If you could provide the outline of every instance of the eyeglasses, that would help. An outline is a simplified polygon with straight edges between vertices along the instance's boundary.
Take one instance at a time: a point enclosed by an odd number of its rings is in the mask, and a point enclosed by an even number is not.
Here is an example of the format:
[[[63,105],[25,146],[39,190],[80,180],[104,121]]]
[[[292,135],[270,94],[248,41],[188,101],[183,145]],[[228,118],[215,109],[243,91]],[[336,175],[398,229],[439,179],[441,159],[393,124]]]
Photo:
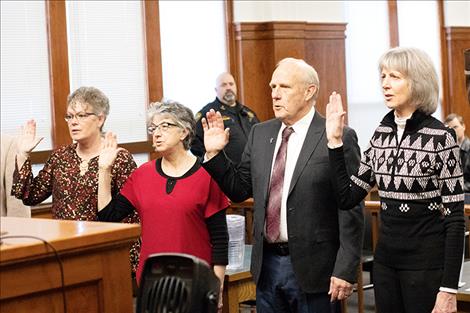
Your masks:
[[[178,125],[176,124],[165,122],[162,123],[158,125],[151,124],[151,125],[147,127],[148,134],[153,135],[154,132],[159,130],[161,133],[165,133],[172,127],[178,127]]]
[[[98,116],[96,113],[81,112],[74,115],[72,114],[66,114],[64,118],[66,122],[71,122],[75,117],[79,122],[84,120],[89,116],[93,115]]]

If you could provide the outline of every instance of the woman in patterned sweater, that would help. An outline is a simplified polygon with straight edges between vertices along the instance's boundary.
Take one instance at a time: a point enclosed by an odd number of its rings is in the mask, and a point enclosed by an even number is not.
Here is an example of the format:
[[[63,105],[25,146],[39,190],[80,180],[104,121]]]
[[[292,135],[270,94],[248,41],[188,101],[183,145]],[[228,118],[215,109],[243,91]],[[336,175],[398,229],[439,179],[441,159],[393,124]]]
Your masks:
[[[338,94],[332,93],[327,109],[327,132],[331,166],[337,175],[332,175],[337,190],[340,209],[349,209],[365,197],[372,187],[377,185],[381,203],[381,224],[379,238],[375,252],[373,275],[377,312],[440,313],[456,312],[456,299],[463,246],[464,230],[463,207],[463,179],[455,133],[430,115],[435,112],[438,101],[438,82],[436,72],[429,57],[421,50],[410,48],[394,48],[385,53],[380,60],[379,67],[385,103],[391,111],[385,116],[374,134],[363,156],[358,172],[351,176],[346,172],[341,137],[345,114]]]
[[[29,154],[39,143],[43,138],[36,138],[36,124],[34,120],[28,121],[18,139],[16,161],[16,166],[13,176],[12,195],[20,199],[27,205],[35,205],[41,203],[52,195],[52,214],[54,219],[78,220],[97,221],[98,207],[105,207],[98,199],[98,184],[105,174],[99,169],[99,160],[104,140],[102,130],[104,123],[109,112],[109,101],[105,94],[93,87],[80,87],[67,98],[67,112],[65,117],[73,143],[55,150],[50,156],[37,176],[33,177],[32,169]],[[121,149],[112,169],[111,190],[112,195],[117,194],[136,166],[132,156],[127,150]],[[137,242],[131,248],[131,263],[134,273],[138,263],[139,243]],[[139,223],[138,216],[136,215],[124,221],[132,223]],[[106,137],[115,137],[110,132]]]

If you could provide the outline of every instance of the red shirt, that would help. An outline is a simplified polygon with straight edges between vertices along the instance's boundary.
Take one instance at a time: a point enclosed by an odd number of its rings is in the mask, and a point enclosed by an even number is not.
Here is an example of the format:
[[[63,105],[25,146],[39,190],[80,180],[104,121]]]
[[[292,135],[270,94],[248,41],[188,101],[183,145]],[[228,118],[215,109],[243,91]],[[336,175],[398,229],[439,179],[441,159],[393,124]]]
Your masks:
[[[186,253],[200,258],[211,264],[211,254],[212,250],[208,231],[206,226],[205,219],[229,206],[228,200],[217,184],[205,170],[196,162],[192,169],[181,177],[176,178],[167,176],[161,171],[159,159],[144,164],[134,171],[121,190],[121,194],[135,207],[140,216],[142,229],[142,243],[139,266],[137,272],[137,281],[140,281],[140,276],[147,257],[151,254],[164,252],[169,253]],[[167,194],[167,184],[175,184],[172,190]]]

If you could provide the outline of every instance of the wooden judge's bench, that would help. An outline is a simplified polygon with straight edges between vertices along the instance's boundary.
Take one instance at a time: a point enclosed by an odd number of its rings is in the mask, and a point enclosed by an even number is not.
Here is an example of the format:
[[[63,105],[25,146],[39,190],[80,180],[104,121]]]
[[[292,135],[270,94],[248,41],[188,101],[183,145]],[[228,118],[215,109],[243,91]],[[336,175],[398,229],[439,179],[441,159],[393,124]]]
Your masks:
[[[67,312],[87,312],[127,313],[133,311],[131,277],[129,257],[129,246],[140,234],[140,226],[134,224],[55,220],[1,217],[2,242],[0,248],[0,313],[32,312],[39,313],[64,312],[63,292],[65,292]],[[63,269],[64,284],[62,284],[60,264],[51,247],[40,240],[29,237],[18,238],[22,236],[34,236],[45,240],[53,246],[59,254]]]

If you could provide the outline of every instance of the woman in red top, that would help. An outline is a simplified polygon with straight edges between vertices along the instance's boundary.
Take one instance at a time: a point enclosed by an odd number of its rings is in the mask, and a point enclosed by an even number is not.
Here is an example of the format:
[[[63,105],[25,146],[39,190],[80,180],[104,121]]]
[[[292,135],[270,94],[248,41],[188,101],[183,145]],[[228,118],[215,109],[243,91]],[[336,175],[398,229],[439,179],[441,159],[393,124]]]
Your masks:
[[[154,149],[163,157],[145,163],[133,172],[117,196],[112,198],[109,192],[102,191],[108,198],[102,200],[110,204],[98,213],[100,220],[113,221],[119,220],[135,211],[139,212],[142,228],[142,244],[140,261],[137,273],[138,282],[147,257],[155,253],[186,253],[202,259],[213,266],[214,273],[220,279],[222,289],[225,272],[225,267],[228,262],[228,235],[225,212],[229,202],[216,183],[201,166],[199,160],[189,152],[190,144],[194,137],[196,121],[191,110],[176,102],[152,103],[147,114],[148,133],[152,135]],[[100,169],[105,170],[111,168],[118,148],[111,137],[105,146],[109,157],[100,159]],[[219,309],[222,302],[219,298]]]

